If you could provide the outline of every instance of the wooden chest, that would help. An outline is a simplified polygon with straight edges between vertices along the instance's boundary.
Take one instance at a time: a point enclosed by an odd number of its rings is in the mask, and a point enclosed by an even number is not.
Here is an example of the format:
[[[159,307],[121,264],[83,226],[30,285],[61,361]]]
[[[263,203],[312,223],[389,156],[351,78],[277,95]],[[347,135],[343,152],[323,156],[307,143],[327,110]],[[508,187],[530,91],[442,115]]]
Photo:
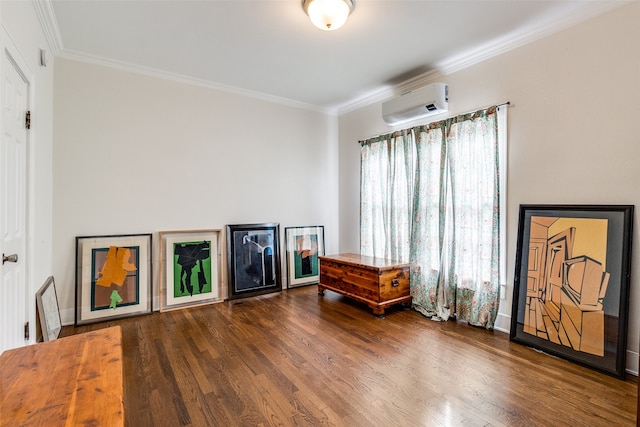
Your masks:
[[[385,308],[398,303],[410,304],[411,300],[409,284],[410,264],[385,259],[346,253],[329,256],[320,256],[320,280],[318,286],[318,292],[323,295],[325,288],[334,291],[366,304],[372,309],[374,314],[379,317],[384,317]]]

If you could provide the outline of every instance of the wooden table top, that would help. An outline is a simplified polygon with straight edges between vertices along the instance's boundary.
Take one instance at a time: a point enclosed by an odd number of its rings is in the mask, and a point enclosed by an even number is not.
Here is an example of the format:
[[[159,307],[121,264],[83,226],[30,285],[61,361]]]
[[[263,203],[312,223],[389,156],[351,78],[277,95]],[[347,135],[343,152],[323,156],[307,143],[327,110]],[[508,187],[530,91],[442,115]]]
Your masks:
[[[124,426],[122,351],[121,327],[117,326],[6,351],[0,357],[0,426],[6,426],[120,426]]]
[[[367,268],[374,268],[378,270],[386,270],[398,268],[409,267],[411,263],[404,263],[399,261],[382,258],[367,256],[351,253],[344,253],[340,254],[325,256],[319,256],[320,260],[326,259],[328,261],[335,261],[360,267]]]

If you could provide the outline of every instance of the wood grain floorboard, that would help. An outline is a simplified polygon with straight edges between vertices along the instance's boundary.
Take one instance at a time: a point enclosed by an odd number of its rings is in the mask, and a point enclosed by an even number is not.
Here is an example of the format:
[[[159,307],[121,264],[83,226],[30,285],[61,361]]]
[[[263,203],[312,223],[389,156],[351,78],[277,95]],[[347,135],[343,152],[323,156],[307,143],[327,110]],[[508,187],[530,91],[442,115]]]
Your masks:
[[[631,375],[625,382],[509,341],[507,334],[471,327],[462,322],[433,322],[416,312],[398,307],[389,308],[384,319],[375,318],[367,307],[330,291],[319,297],[315,285],[277,293],[205,306],[76,327],[64,327],[63,336],[116,325],[122,326],[125,382],[125,416],[128,427],[165,426],[404,426],[586,426],[632,426],[636,425],[637,379]]]

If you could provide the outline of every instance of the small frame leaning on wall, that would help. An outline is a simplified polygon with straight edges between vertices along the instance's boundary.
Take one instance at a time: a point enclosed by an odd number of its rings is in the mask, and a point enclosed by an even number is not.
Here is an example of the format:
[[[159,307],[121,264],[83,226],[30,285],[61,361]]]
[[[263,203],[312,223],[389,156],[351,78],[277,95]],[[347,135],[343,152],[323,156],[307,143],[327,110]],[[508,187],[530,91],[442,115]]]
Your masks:
[[[84,236],[76,237],[76,312],[75,321],[77,325],[151,313],[152,309],[152,234],[138,234],[136,235]]]
[[[36,294],[36,300],[39,331],[36,333],[37,341],[51,341],[57,339],[62,329],[61,320],[54,278],[50,276]]]
[[[629,205],[520,205],[520,212],[510,338],[515,341],[619,378],[624,378],[628,312],[629,281],[634,207]]]
[[[285,232],[288,287],[289,288],[318,283],[319,281],[319,265],[318,256],[324,255],[324,226],[305,226],[303,227],[289,227],[285,228]]]
[[[279,243],[279,224],[274,223],[227,225],[227,255],[229,290],[228,295],[229,299],[234,299],[281,291]]]
[[[161,278],[160,311],[165,311],[208,304],[221,301],[221,230],[164,231],[159,233],[161,258],[160,271]]]

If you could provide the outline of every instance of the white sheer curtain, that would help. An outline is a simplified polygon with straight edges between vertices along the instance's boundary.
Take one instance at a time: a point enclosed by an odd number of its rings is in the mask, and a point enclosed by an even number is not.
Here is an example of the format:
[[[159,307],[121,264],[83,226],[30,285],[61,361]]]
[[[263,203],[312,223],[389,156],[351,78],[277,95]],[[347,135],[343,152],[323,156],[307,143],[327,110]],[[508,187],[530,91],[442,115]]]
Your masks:
[[[404,261],[409,261],[409,245],[411,225],[414,165],[414,145],[412,131],[405,131],[379,137],[363,143],[361,151],[361,209],[360,213],[361,231],[361,254]]]
[[[500,292],[500,163],[496,107],[362,142],[361,185],[361,250],[364,254],[412,262],[411,287],[414,309],[437,320],[445,320],[454,315],[475,325],[492,328],[497,316]]]
[[[496,109],[492,108],[472,114],[458,117],[450,121],[446,138],[448,174],[447,189],[447,220],[443,258],[446,274],[443,278],[443,285],[455,299],[455,310],[452,314],[475,325],[492,328],[498,313],[500,282],[499,210],[500,204],[499,179],[499,160]]]
[[[446,267],[444,263],[447,203],[446,181],[447,173],[447,156],[445,140],[446,130],[446,122],[440,122],[427,127],[417,128],[417,167],[413,202],[415,207],[412,225],[412,238],[410,244],[410,250],[412,267],[411,274],[411,290],[414,308],[429,317],[433,316],[446,320],[449,316],[451,296],[443,283],[443,272]]]

